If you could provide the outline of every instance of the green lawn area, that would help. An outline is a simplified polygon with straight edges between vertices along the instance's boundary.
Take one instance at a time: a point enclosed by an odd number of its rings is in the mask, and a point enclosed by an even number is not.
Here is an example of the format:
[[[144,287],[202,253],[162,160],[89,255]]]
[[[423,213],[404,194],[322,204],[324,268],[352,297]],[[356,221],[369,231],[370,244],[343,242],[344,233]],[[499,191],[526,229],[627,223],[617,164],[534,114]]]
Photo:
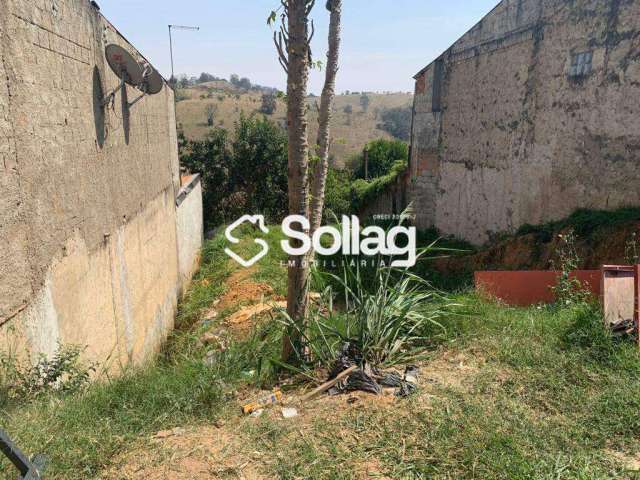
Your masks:
[[[405,478],[502,478],[553,479],[640,478],[630,467],[634,458],[640,459],[640,356],[632,342],[612,339],[602,327],[598,310],[592,306],[511,308],[482,299],[469,291],[450,293],[458,306],[442,320],[444,330],[434,326],[425,345],[420,392],[406,399],[389,401],[360,398],[353,406],[344,398],[316,400],[297,420],[288,423],[268,414],[254,420],[238,415],[239,393],[278,386],[285,378],[271,359],[278,359],[282,329],[277,321],[262,322],[247,338],[233,340],[227,349],[205,363],[206,348],[197,342],[203,327],[196,327],[204,311],[225,291],[225,280],[236,270],[223,253],[224,241],[218,238],[206,243],[202,267],[180,308],[178,327],[161,356],[145,368],[131,369],[118,379],[102,379],[79,394],[49,394],[26,402],[9,401],[2,405],[0,424],[29,453],[46,453],[52,461],[44,479],[95,479],[125,452],[146,446],[152,433],[169,428],[210,426],[222,418],[247,451],[247,457],[266,478],[298,479]],[[269,283],[277,296],[286,289],[286,273],[279,263],[283,258],[275,247],[252,274],[254,281]],[[0,464],[0,478],[16,478],[4,460]],[[268,241],[274,246],[280,239],[281,233],[272,228]],[[234,308],[223,311],[216,321],[221,322]],[[249,250],[254,247],[247,238],[242,245]],[[239,478],[232,475],[206,478]]]

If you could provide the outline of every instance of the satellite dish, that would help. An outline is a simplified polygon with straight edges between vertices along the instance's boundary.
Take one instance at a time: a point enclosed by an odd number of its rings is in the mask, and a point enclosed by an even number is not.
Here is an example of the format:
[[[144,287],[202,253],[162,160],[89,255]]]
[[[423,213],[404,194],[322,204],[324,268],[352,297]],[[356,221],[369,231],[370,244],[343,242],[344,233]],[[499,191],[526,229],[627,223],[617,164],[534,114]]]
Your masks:
[[[142,69],[132,56],[126,50],[119,46],[114,44],[109,44],[105,49],[105,53],[108,64],[117,76],[123,81],[131,86],[138,87],[143,81],[143,74]]]
[[[164,85],[164,80],[160,74],[154,68],[149,65],[148,64],[145,68],[143,75],[143,82],[141,86],[141,90],[147,94],[151,95],[159,93],[162,89]]]

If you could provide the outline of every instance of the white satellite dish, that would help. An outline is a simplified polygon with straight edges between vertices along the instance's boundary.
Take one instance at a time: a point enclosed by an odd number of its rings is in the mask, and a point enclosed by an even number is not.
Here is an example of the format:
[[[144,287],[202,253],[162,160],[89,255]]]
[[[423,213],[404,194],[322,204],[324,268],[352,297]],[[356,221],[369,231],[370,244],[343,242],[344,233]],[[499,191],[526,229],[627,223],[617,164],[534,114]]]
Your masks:
[[[123,48],[115,44],[111,44],[106,47],[105,52],[106,58],[109,65],[116,75],[123,81],[132,86],[137,87],[143,82],[143,74],[142,69],[138,62]]]
[[[143,72],[143,81],[140,87],[141,90],[147,94],[152,95],[159,93],[162,89],[164,85],[164,80],[160,74],[152,66],[147,64]]]
[[[164,85],[164,79],[150,64],[146,63],[142,65],[135,60],[132,55],[123,48],[115,44],[109,44],[105,49],[105,56],[110,67],[121,81],[120,86],[111,92],[103,101],[103,106],[113,100],[115,94],[127,84],[137,88],[144,93],[131,102],[126,105],[131,107],[145,96],[159,93],[162,89]]]

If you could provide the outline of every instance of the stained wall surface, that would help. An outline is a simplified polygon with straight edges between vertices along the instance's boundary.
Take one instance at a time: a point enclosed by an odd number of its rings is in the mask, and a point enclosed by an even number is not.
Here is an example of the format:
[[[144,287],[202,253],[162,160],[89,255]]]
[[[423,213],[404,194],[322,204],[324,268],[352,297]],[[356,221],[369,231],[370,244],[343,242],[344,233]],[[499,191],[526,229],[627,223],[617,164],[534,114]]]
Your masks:
[[[183,180],[183,185],[178,195],[177,223],[178,241],[178,259],[181,288],[183,292],[188,286],[192,277],[197,270],[200,262],[200,254],[204,236],[203,221],[202,187],[199,175],[192,175]]]
[[[138,97],[141,92],[129,86],[115,95],[113,101],[103,109],[100,101],[120,83],[105,61],[105,46],[113,42],[127,49],[139,62],[145,60],[88,0],[0,0],[0,210],[0,345],[35,355],[54,352],[59,343],[87,345],[87,357],[111,365],[142,361],[155,352],[172,327],[180,283],[176,196],[180,187],[173,91],[165,85],[159,94],[144,97],[129,109],[125,105]]]
[[[638,120],[640,109],[640,0],[503,0],[494,10],[436,60],[416,76],[411,153],[411,180],[406,187],[410,201],[414,202],[419,227],[436,227],[446,234],[452,234],[475,243],[482,243],[497,233],[513,231],[525,223],[536,224],[561,219],[578,208],[607,209],[640,204],[640,158],[640,132]],[[580,53],[592,55],[592,70],[586,75],[572,75],[571,67]]]

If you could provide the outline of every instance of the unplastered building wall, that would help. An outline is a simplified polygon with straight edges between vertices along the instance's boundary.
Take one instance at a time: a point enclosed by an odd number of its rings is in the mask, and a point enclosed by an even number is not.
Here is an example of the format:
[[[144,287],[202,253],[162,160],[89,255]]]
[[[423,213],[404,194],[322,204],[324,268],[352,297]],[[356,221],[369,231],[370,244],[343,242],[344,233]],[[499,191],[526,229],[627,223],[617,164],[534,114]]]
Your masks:
[[[637,116],[640,111],[640,3],[635,0],[505,0],[440,57],[417,75],[410,165],[412,177],[407,189],[416,209],[419,227],[437,226],[443,233],[455,235],[476,243],[482,243],[496,233],[512,231],[525,223],[535,224],[563,218],[578,208],[612,209],[623,206],[640,204],[640,175],[638,154],[640,143]],[[585,76],[570,75],[577,54],[587,52],[592,56],[591,71]]]
[[[87,0],[0,0],[0,179],[2,190],[0,201],[0,346],[33,356],[54,353],[60,343],[87,346],[86,357],[112,367],[143,361],[156,351],[172,327],[181,280],[177,267],[181,239],[177,231],[176,196],[180,188],[173,92],[165,85],[159,94],[144,97],[129,109],[125,105],[138,97],[141,92],[129,86],[116,94],[112,102],[103,109],[100,101],[120,83],[105,61],[104,46],[114,42],[129,51],[139,62],[144,59],[99,12],[98,6]]]

